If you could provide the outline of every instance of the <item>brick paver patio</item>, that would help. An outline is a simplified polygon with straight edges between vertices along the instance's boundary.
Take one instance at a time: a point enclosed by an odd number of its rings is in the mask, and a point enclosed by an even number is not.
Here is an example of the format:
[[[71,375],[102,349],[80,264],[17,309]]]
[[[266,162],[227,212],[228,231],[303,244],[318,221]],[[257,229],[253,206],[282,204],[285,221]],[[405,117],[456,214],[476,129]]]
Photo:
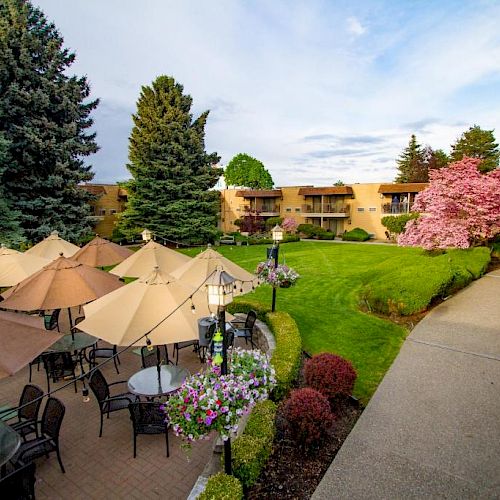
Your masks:
[[[94,395],[90,392],[90,402],[83,404],[81,390],[82,384],[78,383],[79,392],[75,394],[73,384],[54,395],[66,405],[66,413],[62,426],[60,439],[61,455],[67,474],[61,472],[55,454],[37,460],[36,483],[35,492],[38,499],[105,499],[126,498],[143,500],[160,498],[185,499],[208,460],[212,451],[212,440],[196,443],[189,453],[180,448],[181,440],[170,431],[170,458],[165,456],[165,439],[163,435],[139,435],[137,439],[137,458],[133,458],[132,427],[128,411],[113,412],[104,422],[103,436],[99,439],[99,410]],[[28,381],[27,367],[12,377],[0,380],[0,405],[16,405],[23,387]],[[109,382],[127,379],[141,368],[141,357],[131,352],[121,355],[120,372],[118,376],[112,363],[108,363],[101,369]],[[186,367],[193,373],[200,369],[201,364],[196,354],[188,348],[180,351],[179,365]],[[39,372],[34,369],[32,382],[46,391],[45,373],[42,366]],[[64,382],[58,382],[50,387],[60,387]]]

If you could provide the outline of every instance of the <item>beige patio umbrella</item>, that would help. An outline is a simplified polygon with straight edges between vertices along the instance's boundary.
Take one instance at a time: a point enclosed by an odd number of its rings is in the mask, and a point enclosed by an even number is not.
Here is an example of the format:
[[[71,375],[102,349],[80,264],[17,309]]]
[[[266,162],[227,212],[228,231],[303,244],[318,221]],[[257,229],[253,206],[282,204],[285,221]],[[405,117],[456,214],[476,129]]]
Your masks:
[[[50,260],[53,260],[59,257],[61,253],[66,257],[72,257],[79,249],[79,247],[59,237],[58,232],[54,230],[49,236],[25,252],[28,254],[43,257]]]
[[[114,274],[120,277],[139,277],[145,275],[157,266],[165,273],[171,273],[187,262],[191,260],[191,258],[174,250],[168,248],[152,240],[139,250],[111,270],[110,273]]]
[[[15,285],[21,281],[39,270],[44,266],[50,263],[50,260],[34,255],[30,255],[13,250],[2,246],[0,250],[0,287],[10,287]]]
[[[0,311],[0,379],[14,374],[27,365],[59,339],[62,335],[56,332],[48,331],[43,328],[43,319],[39,317],[32,317],[25,314],[4,311]]]
[[[147,275],[91,303],[84,306],[85,320],[78,324],[78,329],[116,345],[128,345],[143,346],[147,345],[147,337],[139,338],[147,332],[152,345],[161,345],[198,339],[198,319],[210,314],[205,288],[196,292],[196,288],[178,281],[157,267]],[[193,315],[192,304],[195,308]]]
[[[230,274],[237,281],[234,293],[236,295],[249,292],[257,285],[257,277],[223,256],[209,245],[207,249],[197,255],[181,267],[171,273],[173,277],[186,284],[196,287],[200,286],[209,276],[213,274],[218,267]]]
[[[75,253],[72,257],[72,259],[83,264],[94,267],[100,267],[113,265],[121,262],[133,255],[135,253],[129,249],[111,242],[96,235],[96,237]]]
[[[71,327],[71,316],[69,308],[90,302],[123,286],[117,277],[95,268],[79,263],[61,256],[37,272],[2,294],[4,301],[0,302],[0,308],[24,311],[45,310],[68,308]]]

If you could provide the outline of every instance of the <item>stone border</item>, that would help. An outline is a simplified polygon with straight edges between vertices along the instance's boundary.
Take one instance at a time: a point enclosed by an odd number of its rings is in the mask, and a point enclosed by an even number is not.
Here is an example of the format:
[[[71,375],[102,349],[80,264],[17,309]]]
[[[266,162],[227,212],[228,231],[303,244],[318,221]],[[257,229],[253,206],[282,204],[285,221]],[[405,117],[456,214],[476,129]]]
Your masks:
[[[198,478],[189,495],[186,500],[195,500],[204,491],[209,477],[222,470],[221,457],[223,446],[222,440],[218,437],[214,444],[212,456],[206,465],[202,473]],[[254,342],[260,350],[266,353],[271,357],[276,347],[275,338],[266,324],[257,319],[254,328]],[[244,431],[249,414],[243,416],[240,422],[237,433],[233,438],[238,437]],[[244,319],[247,315],[243,313],[236,313],[235,317]]]

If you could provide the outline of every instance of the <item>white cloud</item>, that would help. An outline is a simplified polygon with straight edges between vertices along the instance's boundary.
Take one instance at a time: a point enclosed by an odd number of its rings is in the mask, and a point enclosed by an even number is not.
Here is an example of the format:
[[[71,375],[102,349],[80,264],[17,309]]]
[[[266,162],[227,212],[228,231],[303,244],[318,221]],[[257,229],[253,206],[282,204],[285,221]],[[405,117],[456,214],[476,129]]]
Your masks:
[[[356,17],[349,17],[347,20],[347,28],[348,32],[356,36],[360,36],[364,34],[366,31],[366,29]]]

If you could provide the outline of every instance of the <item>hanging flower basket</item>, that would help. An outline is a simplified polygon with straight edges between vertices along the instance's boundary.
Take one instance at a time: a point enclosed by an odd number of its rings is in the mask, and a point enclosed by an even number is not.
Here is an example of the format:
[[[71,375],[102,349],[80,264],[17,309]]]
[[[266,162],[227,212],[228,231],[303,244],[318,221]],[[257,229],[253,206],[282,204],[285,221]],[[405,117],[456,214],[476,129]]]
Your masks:
[[[278,264],[275,268],[274,262],[260,262],[257,267],[256,272],[259,279],[268,284],[274,287],[287,288],[295,285],[300,276],[297,272],[285,265]]]
[[[186,380],[177,393],[173,395],[164,403],[163,408],[175,434],[182,437],[189,444],[194,441],[207,438],[212,431],[219,432],[223,440],[227,440],[232,432],[236,432],[241,416],[249,411],[257,401],[267,399],[269,391],[276,385],[274,369],[270,363],[267,355],[257,350],[234,349],[230,355],[228,362],[229,375],[220,375],[220,367],[209,363],[207,371],[193,375]]]

